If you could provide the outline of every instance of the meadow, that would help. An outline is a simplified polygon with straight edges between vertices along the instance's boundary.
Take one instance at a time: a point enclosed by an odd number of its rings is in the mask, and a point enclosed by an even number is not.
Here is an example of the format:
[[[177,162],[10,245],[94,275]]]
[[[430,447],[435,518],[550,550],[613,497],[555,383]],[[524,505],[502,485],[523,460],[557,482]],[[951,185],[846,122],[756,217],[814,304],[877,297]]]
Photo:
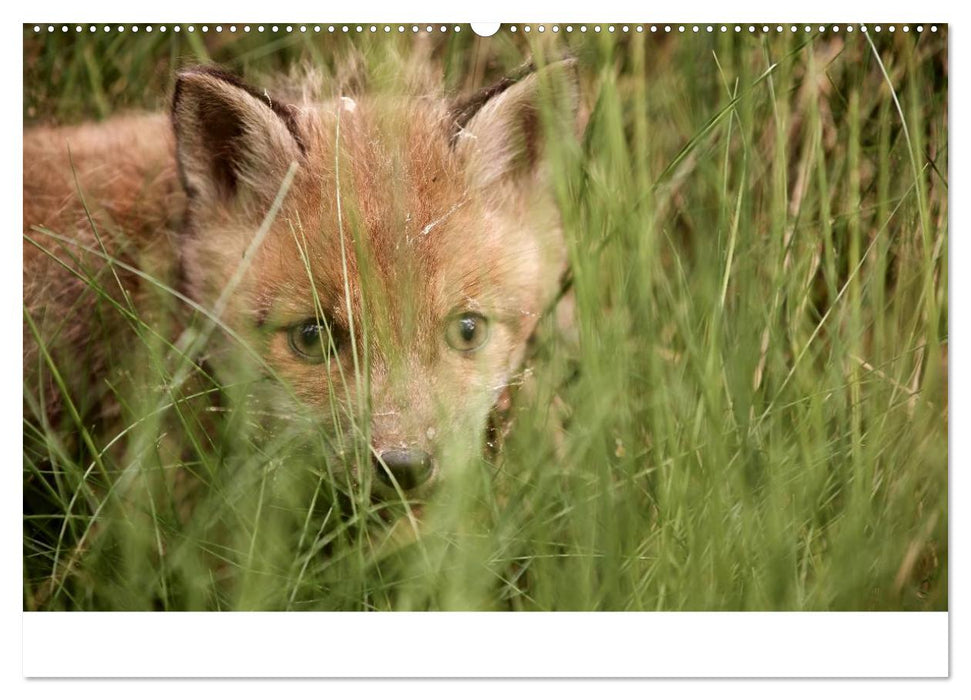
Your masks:
[[[550,143],[555,189],[569,246],[571,271],[562,288],[574,318],[564,331],[553,309],[542,322],[528,361],[529,380],[494,424],[486,450],[472,444],[417,522],[400,504],[375,505],[362,493],[339,493],[325,470],[293,448],[293,434],[264,440],[234,386],[219,386],[205,363],[206,318],[197,314],[198,335],[178,337],[158,317],[105,306],[126,318],[137,341],[104,384],[120,408],[110,420],[89,420],[79,412],[62,425],[48,424],[36,385],[24,382],[24,610],[944,610],[948,608],[948,28],[873,32],[821,30],[664,32],[522,27],[482,39],[470,31],[382,31],[232,32],[221,31],[36,32],[24,26],[24,125],[81,123],[130,110],[167,110],[178,67],[214,62],[263,87],[309,64],[325,83],[353,78],[393,90],[400,66],[417,55],[442,75],[447,94],[466,94],[515,71],[532,57],[540,63],[569,53],[579,59],[584,126],[581,138]],[[184,307],[183,300],[159,286],[160,307]],[[25,246],[60,234],[37,230],[25,234]],[[94,292],[111,281],[92,274]]]

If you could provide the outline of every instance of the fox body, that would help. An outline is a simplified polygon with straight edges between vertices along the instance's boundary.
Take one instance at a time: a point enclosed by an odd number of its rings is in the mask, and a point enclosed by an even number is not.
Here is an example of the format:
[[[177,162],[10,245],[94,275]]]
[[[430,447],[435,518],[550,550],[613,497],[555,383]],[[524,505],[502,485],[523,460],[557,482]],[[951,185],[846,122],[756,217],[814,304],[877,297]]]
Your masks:
[[[494,87],[459,104],[439,97],[358,96],[282,103],[215,69],[193,69],[179,74],[171,114],[123,117],[98,125],[24,132],[24,381],[32,388],[45,362],[82,364],[39,393],[46,413],[66,410],[60,394],[82,393],[108,368],[114,334],[124,334],[124,310],[137,309],[150,286],[143,271],[178,288],[218,326],[203,351],[215,374],[227,385],[252,374],[252,390],[245,394],[277,416],[309,415],[340,454],[357,416],[367,415],[365,432],[378,480],[399,490],[420,492],[448,472],[448,444],[481,444],[489,413],[518,370],[541,313],[553,300],[566,265],[566,251],[545,157],[549,123],[574,124],[578,98],[573,61],[564,61]],[[109,296],[118,314],[94,312],[100,297]],[[94,292],[84,277],[97,276],[102,292]]]

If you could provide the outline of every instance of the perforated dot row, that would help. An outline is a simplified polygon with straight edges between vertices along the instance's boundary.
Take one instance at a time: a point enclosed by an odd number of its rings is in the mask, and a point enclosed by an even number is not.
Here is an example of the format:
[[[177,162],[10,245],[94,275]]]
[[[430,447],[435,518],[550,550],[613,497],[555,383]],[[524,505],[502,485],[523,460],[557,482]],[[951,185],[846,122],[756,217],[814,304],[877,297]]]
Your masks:
[[[404,33],[461,32],[462,28],[456,25],[211,25],[33,25],[34,33],[103,32],[179,32],[258,33]],[[538,25],[510,25],[504,28],[510,33],[523,32],[575,32],[644,33],[704,33],[727,32],[761,34],[792,32],[834,32],[885,32],[893,33],[898,30],[906,33],[912,30],[921,33],[926,29],[923,25],[714,25]],[[938,32],[938,25],[930,25],[930,32]]]

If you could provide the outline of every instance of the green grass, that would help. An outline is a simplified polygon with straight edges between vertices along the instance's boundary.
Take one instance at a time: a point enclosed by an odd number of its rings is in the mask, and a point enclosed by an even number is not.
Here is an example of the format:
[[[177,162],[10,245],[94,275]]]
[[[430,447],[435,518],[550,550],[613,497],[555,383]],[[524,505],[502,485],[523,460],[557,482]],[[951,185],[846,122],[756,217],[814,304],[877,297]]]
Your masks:
[[[550,55],[565,48],[579,58],[588,123],[582,143],[553,143],[557,192],[570,246],[576,339],[564,339],[546,318],[531,362],[535,385],[516,395],[498,456],[471,456],[426,511],[418,540],[404,517],[389,534],[385,518],[361,494],[341,497],[328,473],[292,447],[300,434],[260,436],[259,418],[230,407],[235,387],[218,387],[199,358],[204,343],[157,328],[134,310],[106,305],[104,313],[126,314],[138,340],[137,358],[120,358],[110,388],[121,405],[121,416],[94,429],[80,415],[66,426],[46,426],[33,386],[24,386],[24,609],[112,609],[947,610],[948,135],[946,29],[933,33],[625,34],[499,35],[481,40],[465,28],[444,36],[154,34],[36,35],[25,27],[25,122],[73,123],[130,108],[165,109],[176,67],[210,59],[265,85],[291,66],[309,61],[330,77],[354,50],[375,82],[393,78],[395,66],[417,50],[427,51],[453,91],[469,90],[516,69],[530,53]]]

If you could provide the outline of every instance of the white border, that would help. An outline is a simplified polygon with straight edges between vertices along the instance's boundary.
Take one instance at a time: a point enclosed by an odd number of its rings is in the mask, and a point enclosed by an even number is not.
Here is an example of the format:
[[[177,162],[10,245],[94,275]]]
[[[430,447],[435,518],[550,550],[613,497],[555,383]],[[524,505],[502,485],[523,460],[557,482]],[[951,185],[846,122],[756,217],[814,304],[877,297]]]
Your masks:
[[[660,613],[265,613],[32,613],[24,615],[24,675],[28,677],[373,677],[377,678],[570,677],[946,677],[948,673],[948,613]]]
[[[949,4],[906,0],[887,0],[849,4],[842,0],[816,0],[798,5],[768,0],[746,1],[729,5],[712,1],[667,3],[634,2],[630,0],[599,0],[589,3],[565,3],[560,0],[493,0],[463,3],[456,0],[421,0],[405,3],[388,0],[370,0],[364,3],[250,3],[244,9],[226,0],[203,3],[177,0],[161,3],[103,3],[111,9],[100,9],[67,0],[47,0],[43,3],[20,11],[24,22],[80,21],[79,16],[93,17],[97,22],[108,18],[113,22],[237,22],[285,22],[299,20],[306,22],[377,22],[386,23],[435,21],[453,23],[502,21],[524,23],[681,22],[731,23],[738,22],[872,22],[943,22],[945,17],[956,14]]]

